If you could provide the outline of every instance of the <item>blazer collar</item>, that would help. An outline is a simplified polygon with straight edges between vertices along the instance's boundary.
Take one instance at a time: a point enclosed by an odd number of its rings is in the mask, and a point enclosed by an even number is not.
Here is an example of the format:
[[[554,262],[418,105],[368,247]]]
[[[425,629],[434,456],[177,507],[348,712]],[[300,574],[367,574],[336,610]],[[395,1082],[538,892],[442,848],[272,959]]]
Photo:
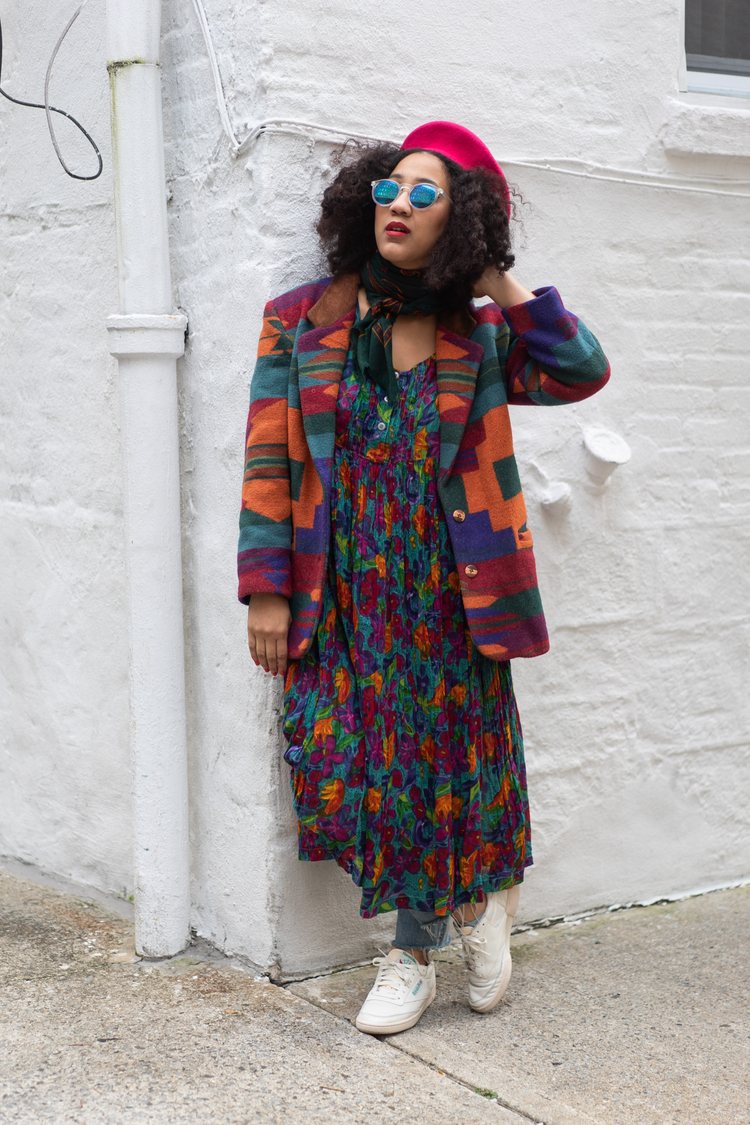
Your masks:
[[[333,279],[317,302],[308,309],[306,319],[313,327],[302,334],[298,343],[298,363],[301,410],[308,443],[322,478],[328,481],[333,450],[336,398],[347,354],[351,329],[355,319],[357,295],[361,282],[358,274],[350,273]],[[442,476],[451,471],[469,417],[483,354],[482,344],[471,337],[477,322],[467,308],[439,319],[436,346],[436,372],[440,421],[440,445],[439,470]],[[329,416],[325,423],[322,416]]]

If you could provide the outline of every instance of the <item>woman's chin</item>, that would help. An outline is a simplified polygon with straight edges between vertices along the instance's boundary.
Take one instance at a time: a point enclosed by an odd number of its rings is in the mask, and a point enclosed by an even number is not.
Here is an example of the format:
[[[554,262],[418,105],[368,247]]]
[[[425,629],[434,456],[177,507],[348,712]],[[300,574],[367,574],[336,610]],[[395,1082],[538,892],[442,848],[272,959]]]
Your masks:
[[[391,242],[387,242],[382,245],[378,245],[379,252],[383,258],[392,264],[404,270],[416,270],[423,269],[427,263],[422,259],[416,259],[410,255],[408,247],[399,245]]]

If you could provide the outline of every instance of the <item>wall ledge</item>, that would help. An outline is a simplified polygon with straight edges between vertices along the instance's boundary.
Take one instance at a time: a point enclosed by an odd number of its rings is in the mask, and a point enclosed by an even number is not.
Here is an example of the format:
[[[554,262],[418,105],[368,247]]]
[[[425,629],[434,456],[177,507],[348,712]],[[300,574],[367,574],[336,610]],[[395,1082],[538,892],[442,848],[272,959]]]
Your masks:
[[[734,108],[708,106],[690,101],[672,100],[669,109],[669,116],[660,133],[660,139],[665,152],[670,155],[686,156],[703,155],[739,158],[750,158],[750,105]]]

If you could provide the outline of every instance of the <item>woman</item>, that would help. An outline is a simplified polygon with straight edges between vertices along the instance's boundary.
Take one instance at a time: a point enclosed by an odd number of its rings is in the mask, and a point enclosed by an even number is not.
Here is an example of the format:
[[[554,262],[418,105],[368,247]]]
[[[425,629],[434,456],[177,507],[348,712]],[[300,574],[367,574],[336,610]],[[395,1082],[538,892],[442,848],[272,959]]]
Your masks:
[[[499,1004],[510,979],[509,937],[524,871],[532,862],[523,745],[508,661],[545,652],[548,643],[508,416],[508,403],[554,404],[584,399],[605,385],[610,369],[598,343],[549,287],[530,291],[510,274],[510,197],[503,173],[479,137],[452,122],[431,122],[413,131],[400,146],[373,146],[341,170],[324,194],[318,229],[333,275],[268,302],[251,391],[239,555],[240,599],[248,603],[248,639],[253,661],[267,671],[285,676],[284,721],[302,860],[336,859],[362,890],[361,915],[397,910],[396,938],[356,1019],[359,1030],[379,1035],[413,1027],[436,993],[431,951],[448,943],[456,923],[469,969],[468,1004],[483,1013]],[[475,308],[471,296],[492,299]]]

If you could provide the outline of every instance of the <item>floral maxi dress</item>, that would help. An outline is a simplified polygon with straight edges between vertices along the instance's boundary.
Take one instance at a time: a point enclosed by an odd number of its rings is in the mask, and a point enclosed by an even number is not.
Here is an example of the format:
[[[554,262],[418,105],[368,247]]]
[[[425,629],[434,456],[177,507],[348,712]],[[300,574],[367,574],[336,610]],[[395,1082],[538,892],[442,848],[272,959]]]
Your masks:
[[[336,859],[362,890],[361,913],[365,918],[400,907],[442,914],[520,880],[532,860],[523,742],[508,662],[494,662],[476,650],[467,627],[456,567],[435,480],[439,449],[439,419],[434,358],[397,375],[398,401],[391,401],[373,381],[359,378],[349,356],[338,395],[331,514],[331,542],[320,617],[307,653],[289,664],[285,683],[284,726],[298,828],[300,860]]]

